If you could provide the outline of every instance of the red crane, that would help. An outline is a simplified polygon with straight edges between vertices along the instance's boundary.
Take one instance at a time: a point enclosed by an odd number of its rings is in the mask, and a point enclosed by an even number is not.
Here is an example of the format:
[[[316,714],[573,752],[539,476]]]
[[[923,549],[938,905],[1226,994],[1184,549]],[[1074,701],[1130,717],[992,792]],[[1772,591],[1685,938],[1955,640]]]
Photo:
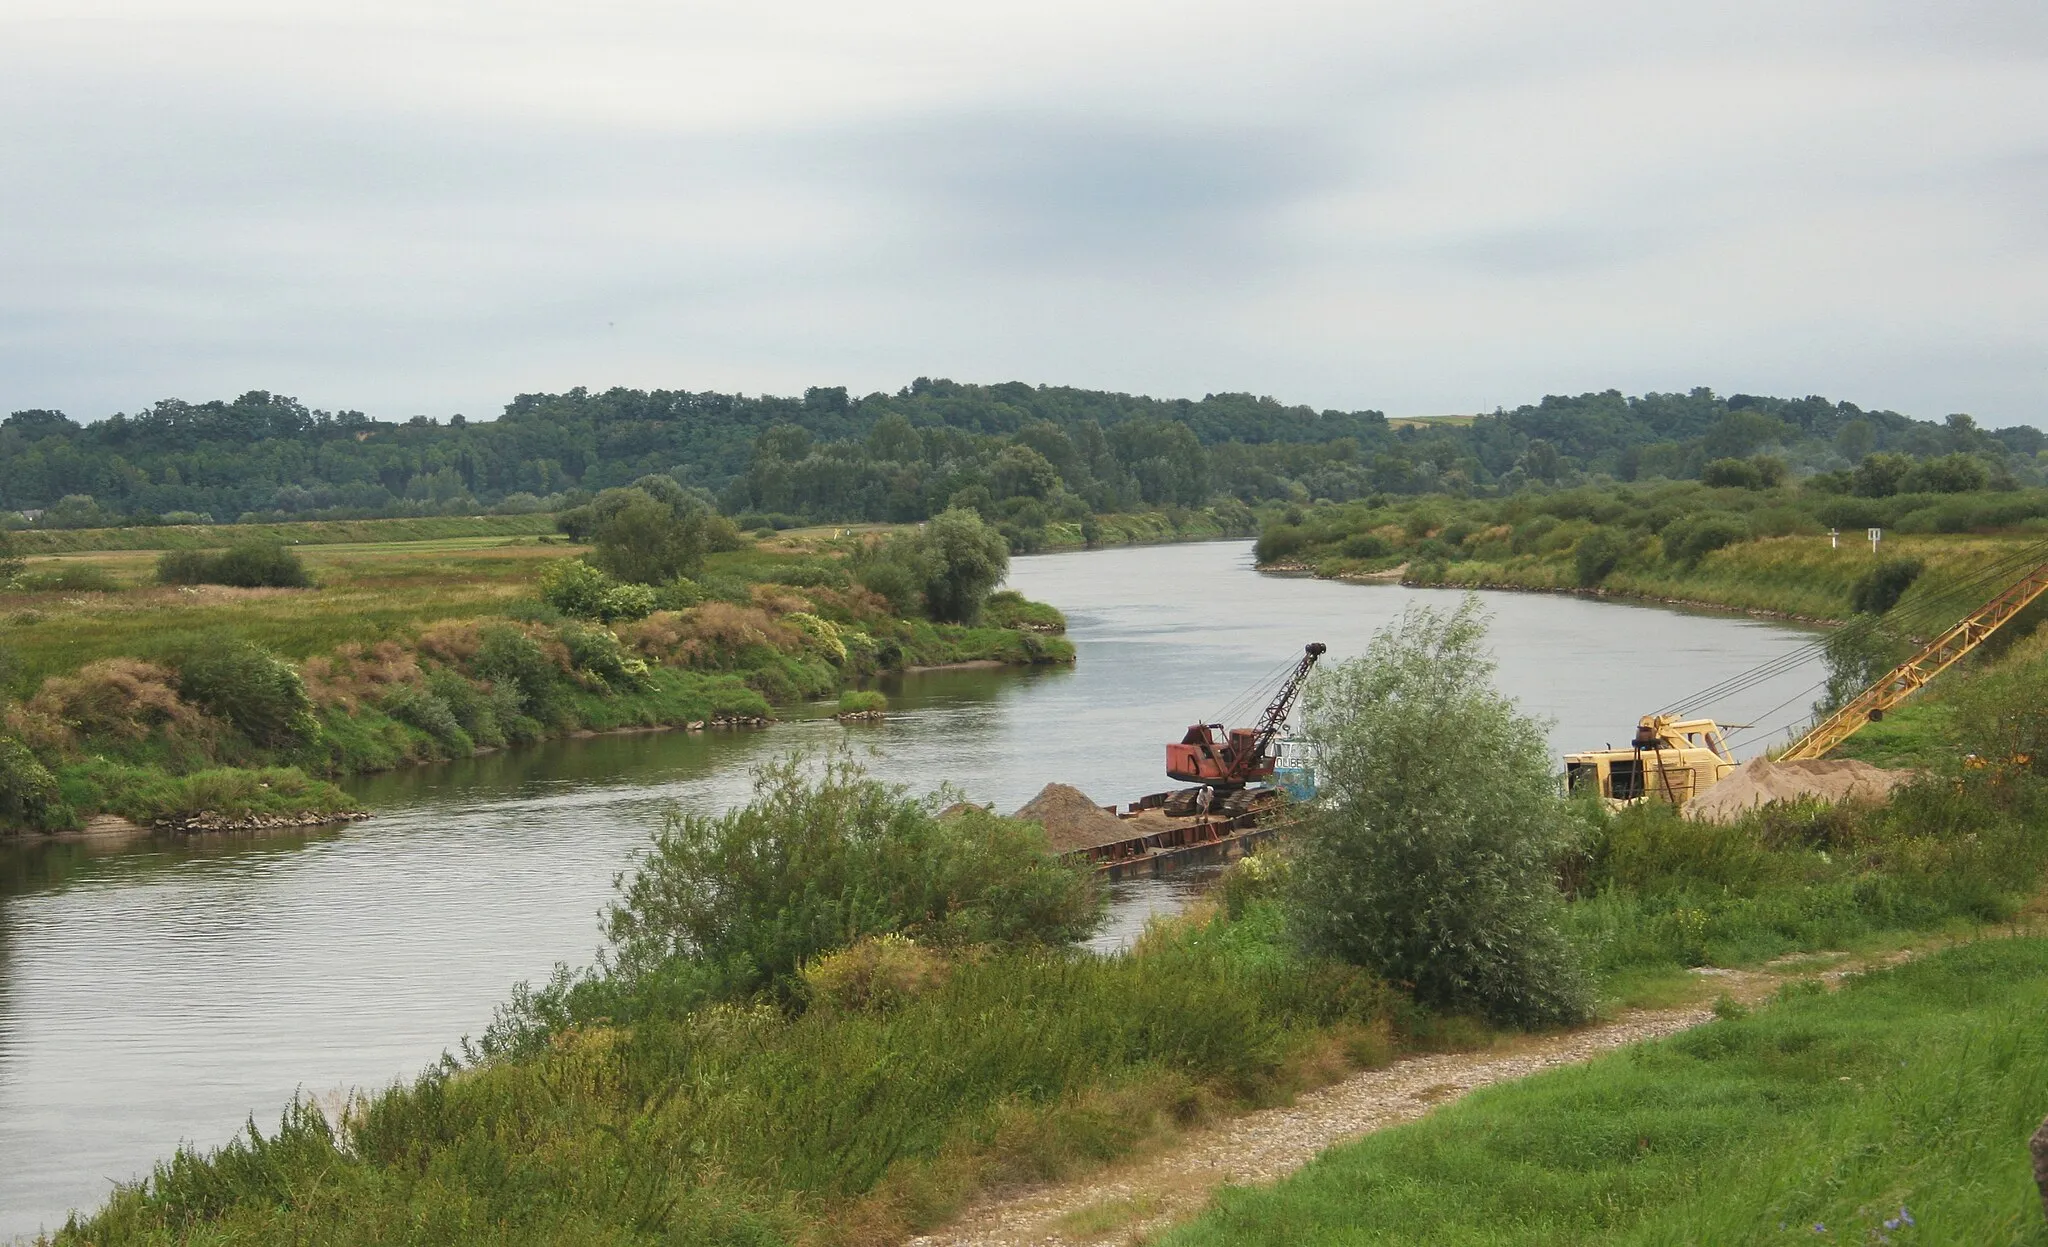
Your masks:
[[[1255,727],[1226,729],[1221,723],[1191,725],[1181,742],[1167,745],[1167,773],[1171,778],[1223,790],[1237,790],[1252,782],[1271,778],[1274,771],[1272,747],[1311,669],[1328,647],[1319,642],[1306,645],[1303,656],[1285,678]]]

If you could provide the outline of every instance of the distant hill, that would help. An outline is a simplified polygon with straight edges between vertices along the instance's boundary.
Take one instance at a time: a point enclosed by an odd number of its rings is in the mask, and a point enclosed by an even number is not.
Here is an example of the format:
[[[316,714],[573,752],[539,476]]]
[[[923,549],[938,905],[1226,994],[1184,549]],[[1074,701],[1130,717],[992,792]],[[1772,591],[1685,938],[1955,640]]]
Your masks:
[[[615,389],[518,396],[495,422],[374,421],[357,412],[318,412],[284,396],[255,390],[229,402],[161,401],[145,411],[80,424],[59,411],[17,411],[0,424],[0,510],[39,512],[41,525],[343,518],[553,510],[647,474],[668,474],[731,511],[775,518],[913,520],[959,501],[1028,525],[1042,516],[1205,504],[1222,497],[1246,502],[1516,488],[1531,481],[1697,477],[1713,460],[1774,454],[1796,475],[1843,469],[1873,452],[1976,456],[1992,482],[2038,483],[2044,435],[2030,426],[1982,431],[1965,415],[1934,423],[1817,397],[1786,399],[1746,395],[1585,393],[1474,417],[1389,421],[1378,411],[1321,411],[1242,393],[1173,400],[1013,382],[987,386],[922,378],[894,393],[851,397],[843,387],[814,387],[799,397]]]

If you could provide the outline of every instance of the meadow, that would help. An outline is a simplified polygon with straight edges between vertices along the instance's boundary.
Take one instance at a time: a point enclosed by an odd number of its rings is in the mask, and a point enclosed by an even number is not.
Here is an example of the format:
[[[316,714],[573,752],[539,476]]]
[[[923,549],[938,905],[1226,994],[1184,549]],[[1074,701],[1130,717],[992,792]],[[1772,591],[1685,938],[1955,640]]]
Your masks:
[[[1809,979],[1752,1014],[1738,1007],[1693,1032],[1527,1080],[1484,1089],[1415,1123],[1334,1148],[1272,1189],[1225,1191],[1206,1216],[1160,1240],[1169,1247],[1271,1244],[1627,1244],[1824,1242],[2048,1245],[2048,1228],[2025,1146],[2048,1100],[2048,940],[2025,938],[1970,942],[1882,972],[1851,977],[1835,994]]]
[[[64,830],[105,812],[143,823],[177,824],[205,814],[269,821],[347,814],[356,808],[328,778],[451,757],[575,731],[762,723],[778,706],[835,696],[887,670],[973,661],[1028,664],[1072,660],[1057,610],[998,594],[971,623],[930,619],[914,587],[890,601],[862,587],[847,566],[882,535],[827,528],[745,539],[703,555],[695,577],[653,590],[625,617],[568,614],[544,599],[544,576],[592,550],[548,533],[502,535],[470,531],[486,521],[363,521],[322,525],[324,544],[234,546],[272,552],[306,587],[238,587],[217,583],[164,583],[172,552],[114,547],[32,557],[0,600],[0,828]],[[195,681],[193,664],[205,656],[211,682]],[[119,546],[86,532],[79,543]]]

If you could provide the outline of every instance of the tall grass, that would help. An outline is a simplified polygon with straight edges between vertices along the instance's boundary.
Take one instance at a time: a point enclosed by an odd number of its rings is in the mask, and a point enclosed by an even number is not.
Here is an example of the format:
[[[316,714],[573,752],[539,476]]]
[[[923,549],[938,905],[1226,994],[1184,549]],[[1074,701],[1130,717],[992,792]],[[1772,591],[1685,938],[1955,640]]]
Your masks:
[[[1275,1188],[1227,1190],[1203,1219],[1164,1238],[1171,1247],[1271,1244],[1618,1244],[1802,1242],[2048,1244],[2025,1145],[2048,1097],[2048,941],[2030,939],[1976,943],[1849,983],[1837,994],[1794,989],[1768,1008],[1582,1066],[1484,1090],[1417,1123],[1338,1147]]]
[[[1053,1176],[1112,1157],[1227,1105],[1269,1102],[1299,1083],[1331,1027],[1383,1035],[1391,998],[1353,970],[1299,962],[1263,933],[1217,918],[1151,939],[1140,951],[1104,959],[1055,950],[994,952],[957,958],[941,983],[888,1009],[786,1011],[747,1002],[706,1007],[625,1027],[593,1023],[562,1030],[532,1056],[436,1069],[414,1083],[359,1101],[336,1123],[302,1102],[271,1132],[254,1131],[210,1156],[186,1149],[56,1239],[63,1243],[491,1241],[645,1243],[883,1242],[940,1220],[986,1184]]]

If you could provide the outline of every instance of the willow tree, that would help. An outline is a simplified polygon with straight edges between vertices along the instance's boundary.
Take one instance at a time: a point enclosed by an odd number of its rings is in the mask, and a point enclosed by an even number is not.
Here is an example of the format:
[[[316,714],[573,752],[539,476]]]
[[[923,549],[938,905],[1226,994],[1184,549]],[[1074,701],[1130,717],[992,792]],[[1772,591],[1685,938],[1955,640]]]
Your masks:
[[[1523,714],[1493,686],[1494,662],[1485,647],[1485,618],[1470,596],[1454,613],[1413,606],[1395,623],[1377,633],[1363,656],[1324,670],[1308,689],[1304,722],[1319,750],[1318,783],[1327,798],[1299,832],[1288,887],[1290,919],[1310,950],[1368,967],[1433,1007],[1480,1013],[1499,1023],[1529,1025],[1578,1020],[1589,1012],[1589,992],[1582,965],[1559,929],[1554,863],[1568,842],[1570,824],[1552,768],[1544,725]]]

